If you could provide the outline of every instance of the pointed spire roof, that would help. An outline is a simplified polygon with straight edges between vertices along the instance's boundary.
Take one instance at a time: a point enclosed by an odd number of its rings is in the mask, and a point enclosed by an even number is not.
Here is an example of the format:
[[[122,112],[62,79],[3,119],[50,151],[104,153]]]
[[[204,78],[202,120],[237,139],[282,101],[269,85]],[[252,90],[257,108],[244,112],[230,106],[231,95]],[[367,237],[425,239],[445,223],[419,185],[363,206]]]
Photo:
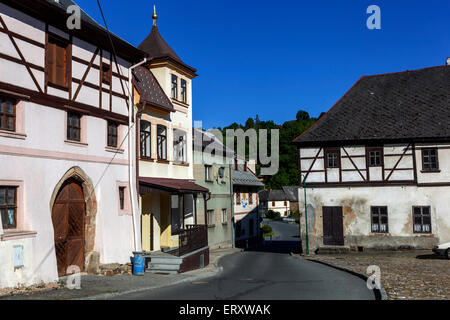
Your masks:
[[[181,59],[167,43],[163,38],[159,32],[156,22],[158,18],[155,7],[154,6],[153,21],[153,25],[152,29],[150,33],[147,37],[138,47],[141,50],[148,54],[148,56],[151,60],[162,59],[168,59],[173,61],[177,63],[191,71],[195,73],[196,69],[193,68],[184,63]]]

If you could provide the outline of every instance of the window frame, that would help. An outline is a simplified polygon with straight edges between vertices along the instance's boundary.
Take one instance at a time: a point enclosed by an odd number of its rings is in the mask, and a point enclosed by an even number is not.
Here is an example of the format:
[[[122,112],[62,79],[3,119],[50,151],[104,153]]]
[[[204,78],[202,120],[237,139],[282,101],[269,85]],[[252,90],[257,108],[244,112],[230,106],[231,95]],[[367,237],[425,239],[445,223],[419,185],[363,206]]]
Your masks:
[[[150,121],[144,120],[141,119],[139,123],[140,149],[140,158],[149,159],[151,159],[152,155],[151,151],[152,147],[151,142],[151,136],[152,126]],[[147,123],[148,125],[148,131],[142,129],[143,127],[142,123]],[[146,139],[150,140],[148,142],[148,149],[147,151],[147,146]]]
[[[210,182],[214,181],[212,179],[212,170],[213,166],[211,165],[205,165],[205,180],[206,182]]]
[[[126,187],[124,186],[119,186],[119,210],[125,210],[125,195]]]
[[[4,215],[1,216],[2,220],[2,224],[3,230],[14,230],[18,229],[18,216],[17,218],[18,212],[17,200],[18,196],[18,186],[2,185],[1,187],[0,185],[0,190],[3,189],[5,190],[5,204],[0,204],[0,215],[3,210],[4,210],[7,216],[9,210],[13,209],[14,211],[14,225],[10,227],[6,224],[7,218],[6,220]],[[8,203],[8,190],[10,190],[11,189],[15,190],[14,191],[14,205]]]
[[[119,124],[115,122],[111,121],[107,121],[107,146],[111,148],[118,148],[119,128]],[[115,134],[114,132],[110,132],[110,128],[112,127],[115,128]],[[113,142],[115,138],[115,144],[112,143],[112,140]]]
[[[67,111],[67,122],[66,120],[67,126],[66,139],[69,141],[81,142],[82,140],[82,136],[81,138],[82,132],[82,115],[79,113],[71,111]],[[77,127],[71,124],[71,120],[74,116],[78,117],[79,126]],[[73,134],[74,130],[78,130],[78,139],[73,138]]]
[[[174,74],[172,74],[171,77],[171,98],[177,100],[178,100],[178,76]]]
[[[58,89],[67,90],[69,89],[71,76],[71,63],[72,63],[69,50],[70,49],[71,41],[68,40],[51,33],[47,33],[48,38],[45,55],[45,76],[47,85],[49,85]],[[59,83],[49,75],[54,70],[50,68],[50,61],[49,56],[52,49],[54,45],[64,49],[65,56],[64,57],[64,84]],[[53,68],[57,69],[56,68],[56,54],[54,57]],[[55,73],[56,76],[56,70]]]
[[[370,207],[371,221],[371,233],[379,233],[384,234],[389,233],[389,216],[388,207],[386,206],[372,206]],[[382,220],[383,215],[384,216],[386,217],[386,230],[384,231],[381,230]],[[374,217],[376,217],[378,222],[377,223],[378,229],[374,231]],[[381,213],[384,208],[385,210],[385,214]]]
[[[211,209],[207,210],[208,227],[214,227],[216,225],[215,222],[215,211],[214,209]],[[209,216],[212,215],[212,217]]]
[[[228,210],[225,208],[221,210],[221,220],[222,224],[227,224],[228,222]]]
[[[167,154],[168,156],[167,149],[167,142],[168,130],[166,126],[162,125],[157,125],[157,154],[158,160],[168,161],[167,160]],[[165,134],[161,134],[160,131],[163,127],[164,129]],[[164,150],[164,155],[162,154],[163,152]]]
[[[16,126],[17,112],[16,107],[18,103],[18,100],[4,95],[0,95],[0,130],[2,130],[10,132],[16,132]],[[14,113],[10,114],[6,113],[6,105],[8,102],[11,103],[13,112]],[[11,129],[6,128],[7,120],[8,118],[12,118],[13,128]]]
[[[173,132],[173,139],[174,163],[181,164],[186,164],[188,163],[187,158],[187,132],[183,130],[178,129],[174,129]],[[181,143],[182,144],[181,149],[182,153],[181,160],[179,159],[178,154],[178,149],[176,149],[180,147],[177,145]],[[179,132],[183,133],[180,135],[175,132]],[[183,138],[181,142],[180,140],[181,136]],[[177,136],[178,137],[178,141],[176,141]]]
[[[185,79],[181,78],[180,79],[180,88],[181,102],[187,104],[187,81]]]
[[[253,205],[253,193],[249,192],[248,195],[248,201],[249,205]]]
[[[440,172],[439,165],[439,155],[438,148],[436,147],[433,147],[429,148],[423,148],[421,149],[422,163],[422,172]],[[425,152],[432,152],[430,151],[435,151],[435,154],[436,168],[431,168],[432,163],[431,161],[431,157],[433,157],[429,154],[427,155],[429,158],[429,168],[425,168],[425,162],[424,160],[425,156]]]
[[[236,205],[241,205],[241,194],[240,192],[236,192],[236,200],[235,198],[236,202]]]
[[[326,150],[325,148],[324,161],[325,169],[340,169],[341,167],[341,152],[340,148],[327,148]],[[332,164],[334,165],[330,166],[329,160],[329,155],[333,155],[331,154],[336,154],[336,165]]]
[[[416,234],[432,234],[432,227],[431,210],[431,206],[414,206],[412,207],[413,225],[413,233]],[[428,209],[429,227],[429,231],[424,231],[424,218],[423,209],[426,209],[424,208]],[[415,219],[416,217],[420,217],[421,221],[420,227],[421,229],[420,231],[416,231],[416,224]],[[420,216],[415,214],[415,209],[420,209]]]
[[[384,148],[382,147],[367,147],[366,150],[367,163],[368,167],[383,167],[384,165]],[[377,152],[379,153],[379,164],[376,163],[372,164],[371,161],[371,153],[375,153]],[[376,154],[374,155],[375,163],[377,158],[377,157],[376,158]]]
[[[105,85],[111,86],[112,82],[112,68],[111,64],[106,63],[102,62],[101,70],[102,78],[102,84],[107,84]],[[108,69],[105,73],[105,67],[109,68]]]

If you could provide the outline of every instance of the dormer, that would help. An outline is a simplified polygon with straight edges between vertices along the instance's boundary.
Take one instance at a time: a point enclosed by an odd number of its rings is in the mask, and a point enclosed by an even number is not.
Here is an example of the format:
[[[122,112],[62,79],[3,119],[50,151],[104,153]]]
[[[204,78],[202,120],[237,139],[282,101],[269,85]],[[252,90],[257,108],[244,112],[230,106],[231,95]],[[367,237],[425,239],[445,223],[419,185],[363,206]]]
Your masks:
[[[171,99],[172,103],[187,107],[191,105],[191,80],[197,76],[196,69],[184,63],[181,59],[166,42],[161,35],[157,26],[157,21],[158,17],[154,7],[153,22],[153,26],[151,31],[147,38],[137,47],[148,54],[148,62],[147,66],[152,72],[168,97]]]

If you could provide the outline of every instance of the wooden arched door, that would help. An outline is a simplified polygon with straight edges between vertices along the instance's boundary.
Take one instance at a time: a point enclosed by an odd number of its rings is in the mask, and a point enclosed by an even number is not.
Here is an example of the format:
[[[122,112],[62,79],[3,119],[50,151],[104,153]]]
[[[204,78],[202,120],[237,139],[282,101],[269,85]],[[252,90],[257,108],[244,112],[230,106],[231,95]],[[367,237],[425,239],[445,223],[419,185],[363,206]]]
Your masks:
[[[62,187],[56,198],[52,211],[52,218],[54,229],[54,237],[58,271],[59,276],[66,275],[68,267],[74,265],[79,267],[82,272],[84,269],[84,251],[85,239],[84,234],[86,205],[82,188],[76,181],[67,181]]]

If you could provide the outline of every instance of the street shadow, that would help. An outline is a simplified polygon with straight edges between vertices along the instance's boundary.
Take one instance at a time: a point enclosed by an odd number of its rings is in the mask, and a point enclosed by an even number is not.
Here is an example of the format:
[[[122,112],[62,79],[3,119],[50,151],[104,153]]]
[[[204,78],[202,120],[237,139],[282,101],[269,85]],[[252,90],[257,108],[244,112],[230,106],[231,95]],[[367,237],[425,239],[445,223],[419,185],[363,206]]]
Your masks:
[[[420,255],[416,256],[416,259],[431,260],[448,260],[445,256],[441,256],[436,254],[428,254],[426,255]]]
[[[257,247],[245,249],[245,251],[267,252],[271,253],[275,253],[288,254],[293,253],[297,254],[301,253],[301,241],[280,241],[272,240],[274,241],[266,240]]]

